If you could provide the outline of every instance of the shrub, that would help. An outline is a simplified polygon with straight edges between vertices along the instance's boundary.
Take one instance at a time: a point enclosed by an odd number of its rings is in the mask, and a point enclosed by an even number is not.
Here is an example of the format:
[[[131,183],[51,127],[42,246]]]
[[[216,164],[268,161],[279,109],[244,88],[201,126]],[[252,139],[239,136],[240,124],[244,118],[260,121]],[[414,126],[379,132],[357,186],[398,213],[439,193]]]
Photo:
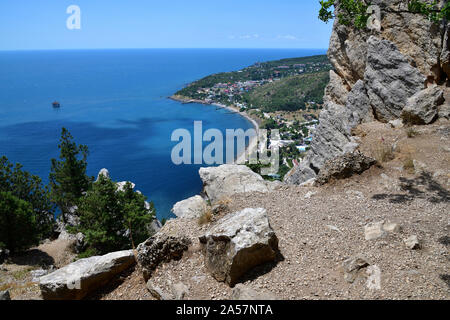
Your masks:
[[[403,169],[409,173],[414,173],[415,171],[414,160],[410,157],[408,157],[408,158],[404,160],[403,165]]]
[[[388,144],[383,143],[377,147],[373,153],[375,159],[380,163],[388,162],[389,161],[394,159],[394,154],[392,145],[388,145]]]
[[[54,217],[54,207],[49,198],[49,192],[48,187],[43,185],[41,180],[38,176],[32,175],[29,172],[22,170],[22,165],[10,163],[7,158],[3,156],[0,159],[0,192],[8,192],[13,196],[31,205],[34,219],[37,224],[37,231],[39,239],[43,239],[50,236],[53,230]]]
[[[198,219],[198,225],[203,225],[211,222],[213,217],[212,211],[209,207]]]
[[[406,134],[408,138],[412,138],[418,135],[418,133],[413,127],[410,127],[406,128]]]
[[[11,192],[2,192],[0,194],[0,243],[2,243],[12,252],[17,252],[26,249],[31,246],[39,244],[39,232],[38,223],[31,204],[14,196]]]
[[[77,213],[80,218],[80,225],[69,230],[73,232],[82,232],[85,236],[85,242],[90,254],[103,254],[108,252],[132,248],[135,243],[139,243],[145,240],[151,235],[148,226],[154,218],[155,212],[153,208],[153,204],[150,204],[150,209],[146,209],[146,197],[139,193],[133,191],[131,184],[127,183],[123,189],[119,190],[116,183],[101,175],[99,180],[92,185],[92,189],[88,191],[86,195],[80,199]]]

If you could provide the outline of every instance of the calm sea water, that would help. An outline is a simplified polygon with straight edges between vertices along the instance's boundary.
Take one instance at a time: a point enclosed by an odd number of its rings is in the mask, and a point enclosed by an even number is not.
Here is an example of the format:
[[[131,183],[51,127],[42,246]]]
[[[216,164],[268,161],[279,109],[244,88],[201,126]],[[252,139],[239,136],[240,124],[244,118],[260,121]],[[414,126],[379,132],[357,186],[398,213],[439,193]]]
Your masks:
[[[323,54],[326,50],[287,50],[153,49],[149,50],[107,50],[0,52],[0,155],[6,155],[11,161],[23,164],[26,170],[38,175],[47,183],[50,166],[50,159],[58,156],[58,141],[62,127],[68,128],[78,143],[87,145],[90,151],[88,173],[94,177],[101,168],[107,168],[115,181],[132,181],[141,192],[154,202],[160,219],[171,216],[170,210],[175,202],[200,193],[202,186],[198,173],[199,165],[175,165],[170,161],[171,150],[178,143],[170,141],[171,133],[178,128],[185,128],[193,132],[193,121],[203,121],[204,130],[215,127],[225,133],[225,129],[250,128],[252,124],[238,115],[214,107],[195,104],[184,105],[166,98],[186,84],[201,77],[214,73],[239,69],[259,61]],[[53,109],[51,103],[57,99],[63,106],[59,109]]]

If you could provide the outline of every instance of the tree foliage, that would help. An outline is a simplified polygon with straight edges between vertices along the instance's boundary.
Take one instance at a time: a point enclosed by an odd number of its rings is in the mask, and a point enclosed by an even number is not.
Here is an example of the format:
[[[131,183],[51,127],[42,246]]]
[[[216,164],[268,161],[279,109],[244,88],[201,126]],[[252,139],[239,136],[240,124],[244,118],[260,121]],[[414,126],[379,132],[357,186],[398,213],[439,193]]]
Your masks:
[[[150,208],[146,208],[146,197],[139,193],[133,191],[131,184],[127,183],[123,188],[119,189],[116,183],[101,175],[98,181],[92,184],[92,188],[88,191],[86,195],[80,199],[77,213],[80,218],[80,225],[74,228],[72,232],[81,232],[86,236],[85,241],[88,246],[87,250],[93,254],[102,254],[113,251],[131,248],[136,243],[142,242],[150,236],[148,226],[154,218],[155,213],[152,202]]]
[[[345,25],[352,25],[359,29],[366,28],[370,13],[367,12],[372,2],[364,0],[320,0],[321,9],[319,11],[319,19],[325,22],[327,22],[337,17],[339,23]],[[407,11],[398,11],[399,13],[406,12],[423,15],[429,19],[429,20],[437,23],[445,19],[450,20],[450,2],[445,3],[443,7],[439,9],[439,2],[436,0],[431,1],[417,0],[407,0]],[[337,6],[340,9],[336,17],[332,9]],[[395,12],[392,9],[391,12]]]
[[[36,232],[39,238],[44,238],[50,236],[53,229],[53,224],[54,206],[50,200],[48,187],[43,185],[42,181],[38,176],[29,174],[29,172],[22,170],[22,165],[17,163],[15,165],[9,162],[7,158],[4,156],[0,158],[0,192],[8,192],[12,196],[30,205],[32,209],[33,221],[37,222],[37,227]]]
[[[64,213],[67,213],[72,206],[76,205],[81,196],[89,189],[92,179],[86,175],[88,148],[84,145],[78,145],[73,141],[73,137],[66,128],[62,128],[60,143],[58,146],[60,150],[59,160],[51,159],[51,171],[49,177],[51,189],[51,198],[53,202],[57,204],[61,211],[64,220]]]
[[[0,247],[6,247],[12,252],[17,252],[25,249],[30,246],[38,244],[40,238],[39,233],[39,227],[33,207],[30,203],[20,199],[12,194],[11,192],[0,191]]]

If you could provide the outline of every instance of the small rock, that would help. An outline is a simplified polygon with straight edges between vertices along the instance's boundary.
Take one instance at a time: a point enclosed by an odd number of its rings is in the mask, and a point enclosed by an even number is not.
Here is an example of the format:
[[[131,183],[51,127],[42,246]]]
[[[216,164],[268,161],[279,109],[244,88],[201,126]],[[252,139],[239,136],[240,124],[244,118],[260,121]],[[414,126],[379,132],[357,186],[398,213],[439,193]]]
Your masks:
[[[175,298],[175,300],[183,300],[188,293],[189,293],[189,289],[184,283],[180,282],[177,283],[172,285],[172,292]]]
[[[162,289],[154,284],[153,284],[151,280],[149,280],[146,285],[146,287],[150,293],[155,299],[160,300],[173,300],[171,296],[163,291]]]
[[[178,218],[182,218],[193,219],[198,218],[205,213],[207,209],[207,205],[205,200],[200,196],[199,195],[186,199],[176,203],[172,209],[172,211]]]
[[[366,240],[371,240],[376,239],[382,237],[386,235],[386,233],[396,233],[400,231],[401,229],[399,225],[395,223],[382,221],[380,222],[373,222],[366,225],[365,225],[364,229],[365,237]]]
[[[309,199],[318,192],[308,191],[310,192],[306,192],[308,193],[304,196],[305,199]]]
[[[419,249],[420,249],[420,244],[417,236],[415,235],[413,235],[409,237],[405,239],[404,238],[404,242],[407,248],[412,250]]]
[[[397,119],[389,121],[389,125],[390,124],[392,128],[403,128],[404,126],[403,121],[400,119]]]
[[[352,283],[355,281],[359,274],[360,270],[361,270],[369,266],[370,264],[365,257],[360,256],[357,256],[349,258],[343,262],[344,273],[344,278],[347,282]]]
[[[9,291],[7,290],[5,291],[0,291],[0,301],[11,300]]]
[[[242,284],[237,284],[233,289],[231,295],[231,300],[278,300],[276,296],[273,294],[269,292],[265,291],[258,291],[251,288]]]

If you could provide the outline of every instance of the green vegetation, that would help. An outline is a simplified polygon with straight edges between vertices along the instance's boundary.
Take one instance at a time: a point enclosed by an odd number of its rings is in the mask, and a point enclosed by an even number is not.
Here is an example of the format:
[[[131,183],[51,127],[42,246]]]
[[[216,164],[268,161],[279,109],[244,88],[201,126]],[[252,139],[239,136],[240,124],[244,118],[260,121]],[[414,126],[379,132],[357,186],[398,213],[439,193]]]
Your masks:
[[[63,215],[68,213],[70,208],[76,205],[79,209],[71,213],[79,216],[80,224],[76,226],[68,227],[68,232],[82,232],[85,236],[85,250],[79,256],[84,257],[134,247],[135,243],[140,243],[150,236],[150,224],[155,217],[155,211],[153,203],[146,203],[146,197],[140,193],[134,192],[130,183],[121,186],[103,176],[93,184],[93,178],[86,175],[88,148],[82,145],[77,145],[68,130],[63,127],[59,146],[60,152],[60,160],[52,159],[52,166],[50,176],[50,188],[43,185],[40,178],[23,171],[20,164],[12,165],[5,156],[0,159],[0,248],[7,248],[13,253],[21,251],[38,244],[40,240],[50,237],[53,232],[55,206],[59,207]]]
[[[281,110],[286,111],[305,110],[308,104],[316,106],[323,103],[323,93],[326,86],[329,81],[329,73],[325,71],[319,73],[299,75],[288,77],[276,82],[266,84],[257,88],[245,96],[245,100],[249,105],[258,106],[258,108],[266,112],[271,112]]]
[[[272,85],[276,88],[285,89],[279,96],[283,94],[287,91],[295,91],[295,94],[290,94],[289,99],[282,99],[275,97],[270,104],[270,110],[298,110],[304,108],[306,100],[314,102],[318,104],[322,102],[323,89],[326,84],[324,81],[325,75],[332,67],[325,55],[319,55],[308,57],[283,59],[281,60],[258,63],[238,71],[215,74],[206,77],[190,84],[181,90],[176,92],[174,96],[190,99],[201,100],[207,102],[216,102],[228,105],[234,104],[239,106],[243,112],[253,101],[252,93],[259,88]],[[261,106],[253,104],[254,109]],[[306,86],[310,86],[310,90],[305,90]],[[283,84],[277,86],[277,82],[282,82]]]
[[[368,9],[371,5],[371,1],[359,0],[320,0],[321,8],[319,12],[319,17],[322,21],[327,22],[337,17],[339,23],[345,25],[352,25],[359,29],[365,28],[370,17],[370,13],[368,13]],[[426,17],[431,21],[438,23],[444,19],[449,20],[450,18],[450,3],[448,2],[441,8],[438,7],[439,2],[436,0],[432,1],[412,0],[408,0],[408,11],[398,10],[399,13],[406,12],[424,15]],[[336,17],[331,8],[337,5],[340,9],[340,11]],[[383,6],[379,8],[383,11]],[[395,12],[392,9],[391,12]]]
[[[63,220],[65,221],[65,214],[68,213],[70,208],[77,204],[78,200],[82,197],[83,193],[87,191],[93,179],[86,174],[88,150],[87,146],[81,145],[78,146],[73,140],[73,138],[66,128],[62,128],[61,138],[59,146],[60,152],[60,160],[52,159],[51,171],[49,177],[51,189],[51,198],[53,202],[57,204],[61,212]]]
[[[100,176],[98,181],[92,184],[92,188],[87,193],[79,202],[79,208],[76,213],[80,218],[80,225],[70,229],[73,232],[81,232],[86,236],[85,241],[88,246],[86,252],[88,255],[99,254],[104,254],[108,252],[126,249],[133,247],[135,243],[141,243],[151,235],[148,226],[154,218],[155,212],[153,208],[153,203],[148,210],[145,203],[146,197],[139,193],[133,191],[131,184],[127,183],[122,189],[118,189],[117,184],[104,176]]]
[[[31,205],[27,202],[20,199],[12,195],[12,193],[2,191],[0,194],[0,247],[6,247],[13,252],[17,252],[23,250],[32,245],[36,245],[39,241],[38,224]]]
[[[50,236],[53,230],[53,221],[54,205],[49,201],[48,188],[43,185],[40,178],[22,170],[21,164],[12,165],[5,156],[0,159],[0,235],[0,247],[3,246],[12,251],[19,251],[27,247],[38,243],[39,240]]]

